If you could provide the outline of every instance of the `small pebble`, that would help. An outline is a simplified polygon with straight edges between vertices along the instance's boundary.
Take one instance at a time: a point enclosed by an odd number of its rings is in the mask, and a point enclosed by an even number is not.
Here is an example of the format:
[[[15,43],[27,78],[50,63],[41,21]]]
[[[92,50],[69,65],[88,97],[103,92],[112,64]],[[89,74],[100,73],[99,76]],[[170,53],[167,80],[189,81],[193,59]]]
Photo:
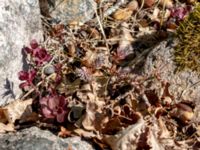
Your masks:
[[[53,74],[55,71],[55,70],[54,66],[50,65],[49,65],[45,67],[44,70],[44,74],[47,75]]]

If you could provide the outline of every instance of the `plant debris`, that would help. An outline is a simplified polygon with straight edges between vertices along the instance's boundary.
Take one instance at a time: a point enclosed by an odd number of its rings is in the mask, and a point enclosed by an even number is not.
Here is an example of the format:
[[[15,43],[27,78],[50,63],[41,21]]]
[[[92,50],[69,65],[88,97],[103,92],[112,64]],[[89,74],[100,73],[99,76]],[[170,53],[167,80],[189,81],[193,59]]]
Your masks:
[[[159,76],[159,72],[152,72],[149,76],[139,74],[137,68],[142,65],[142,61],[150,49],[161,41],[166,39],[171,32],[181,33],[180,37],[185,41],[177,49],[175,54],[178,65],[188,65],[198,70],[198,62],[200,57],[198,54],[198,33],[199,4],[193,3],[189,5],[184,2],[173,2],[169,0],[154,1],[150,0],[140,1],[121,1],[113,0],[109,1],[101,0],[96,1],[98,7],[96,13],[93,19],[80,26],[71,24],[67,25],[54,23],[49,24],[50,28],[46,29],[46,40],[42,43],[32,40],[29,47],[24,47],[23,50],[26,54],[27,63],[30,65],[28,70],[19,72],[19,79],[23,81],[20,87],[24,92],[21,98],[21,103],[28,103],[27,99],[31,97],[32,113],[37,114],[36,118],[31,120],[41,127],[49,128],[49,130],[56,129],[58,135],[62,137],[66,137],[78,135],[91,140],[103,149],[108,148],[115,150],[130,150],[151,149],[155,150],[174,149],[193,149],[199,143],[199,122],[194,122],[194,114],[195,104],[188,101],[179,101],[174,98],[173,94],[169,92],[170,84],[166,81],[161,80]],[[11,123],[21,126],[25,121],[15,121],[21,117],[12,117],[11,122],[5,117],[8,109],[12,104],[0,109],[0,120],[1,124]],[[191,35],[194,36],[194,41],[189,40]],[[4,130],[5,132],[10,130],[7,125]],[[197,66],[191,65],[188,61],[195,63]],[[182,57],[179,59],[182,54],[184,55],[184,62]],[[192,43],[196,40],[196,47]],[[194,48],[192,51],[188,45]],[[190,24],[187,27],[188,19]],[[185,61],[185,56],[187,56],[187,61]],[[19,111],[24,113],[24,109]],[[196,8],[193,10],[195,4]]]

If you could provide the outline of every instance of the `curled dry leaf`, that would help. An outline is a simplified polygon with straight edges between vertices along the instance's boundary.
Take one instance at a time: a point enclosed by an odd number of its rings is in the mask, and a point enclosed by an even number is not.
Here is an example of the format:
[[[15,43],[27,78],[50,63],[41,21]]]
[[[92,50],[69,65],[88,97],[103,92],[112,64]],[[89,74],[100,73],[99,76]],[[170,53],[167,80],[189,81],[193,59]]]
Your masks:
[[[91,50],[87,50],[85,57],[84,56],[83,61],[84,65],[85,65],[89,67],[91,67],[97,56],[97,53],[96,52]]]
[[[2,123],[6,123],[10,120],[9,119],[7,115],[8,115],[7,109],[4,109],[0,108],[0,122]]]
[[[142,5],[142,3],[144,7],[148,8],[152,7],[155,3],[155,0],[139,0],[139,4]]]
[[[132,0],[127,6],[128,9],[134,11],[136,11],[138,8],[138,2],[136,0]]]
[[[165,99],[163,98],[168,97],[172,100],[174,100],[174,96],[171,94],[169,90],[170,85],[167,81],[167,83],[162,83],[161,94],[160,92],[161,96],[161,99]]]
[[[67,130],[65,127],[61,126],[61,130],[58,134],[59,137],[64,137],[62,138],[66,137],[70,137],[71,135],[71,131]]]
[[[57,24],[59,25],[54,25],[52,28],[51,32],[50,33],[52,37],[56,37],[61,38],[64,34],[64,25],[62,24]]]
[[[73,105],[69,113],[68,114],[68,121],[72,123],[78,121],[76,120],[80,119],[83,114],[83,113],[85,109],[85,107],[81,105],[75,105],[74,107]]]
[[[164,106],[170,106],[171,102],[172,104],[172,99],[168,96],[167,96],[163,98],[162,103]]]
[[[76,123],[77,126],[80,126],[80,124],[82,125],[84,129],[91,131],[97,130],[97,128],[101,128],[100,125],[103,124],[104,121],[106,121],[106,117],[104,115],[102,111],[103,106],[105,105],[105,101],[100,100],[97,95],[99,89],[98,84],[95,84],[95,82],[90,83],[92,84],[88,84],[82,87],[82,92],[77,92],[77,96],[81,99],[82,102],[86,103],[86,108],[85,113]],[[81,124],[80,122],[81,120]]]
[[[80,128],[76,129],[73,131],[80,136],[82,136],[86,138],[91,138],[96,137],[96,133],[95,135],[92,131],[87,131]]]
[[[174,134],[174,131],[176,127],[175,125],[171,126],[172,129],[169,129],[169,126],[166,121],[166,118],[161,118],[157,119],[153,119],[152,125],[151,127],[151,131],[149,135],[149,143],[151,144],[152,150],[157,150],[157,149],[161,150],[165,150],[170,148],[171,149],[181,150],[182,149],[190,149],[185,143],[184,141],[179,141],[175,139],[174,138],[171,134]]]
[[[157,92],[156,94],[156,90],[147,90],[146,89],[145,94],[147,98],[149,103],[153,106],[159,106],[160,104],[159,98]]]
[[[129,8],[123,8],[125,9],[120,9],[113,14],[113,17],[117,20],[128,20],[132,15],[133,11],[128,9]]]
[[[120,44],[120,48],[125,48],[131,45],[131,42],[135,41],[134,40],[130,32],[130,30],[128,30],[128,24],[126,23],[122,23],[122,31],[121,40],[119,46]]]
[[[133,110],[128,104],[126,104],[121,108],[118,106],[114,107],[112,111],[111,107],[108,111],[109,113],[109,118],[108,123],[107,121],[103,127],[102,132],[103,134],[107,134],[111,135],[117,132],[122,130],[130,125],[137,123],[137,122],[140,118],[140,115]]]
[[[172,8],[173,6],[173,1],[171,0],[160,0],[158,1],[159,5],[163,6],[161,7]]]
[[[111,146],[112,150],[132,150],[137,148],[137,142],[139,138],[138,134],[139,135],[140,135],[145,126],[145,121],[141,118],[137,123],[130,126],[114,135],[106,135],[104,138],[105,141]]]
[[[22,116],[27,116],[27,117],[31,115],[32,114],[32,110],[28,111],[27,110],[27,109],[31,109],[30,107],[33,101],[32,99],[29,99],[24,101],[20,100],[17,100],[11,103],[4,107],[2,108],[7,110],[7,113],[8,119],[10,123],[14,123],[16,120],[21,119]]]
[[[99,102],[100,103],[96,102],[89,102],[87,106],[86,107],[86,113],[84,117],[83,118],[82,125],[84,128],[85,129],[91,131],[91,130],[94,131],[101,129],[103,125],[107,122],[108,122],[108,118],[105,116],[104,115],[101,110],[102,106],[103,103]]]
[[[16,131],[14,129],[14,124],[12,123],[8,123],[9,121],[7,109],[0,108],[0,133],[4,133],[12,131]]]
[[[164,150],[169,148],[174,149],[188,148],[183,141],[181,145],[174,141],[173,137],[171,137],[170,133],[163,118],[156,119],[155,117],[152,117],[148,119],[152,120],[150,122],[141,118],[138,121],[138,122],[130,126],[114,135],[105,135],[103,139],[105,142],[111,146],[112,150],[131,150],[140,149],[159,150]]]
[[[157,7],[155,7],[153,11],[153,13],[150,17],[152,21],[156,21],[160,22],[159,16],[160,12],[160,9]]]
[[[174,116],[179,119],[184,123],[187,123],[193,119],[194,115],[193,109],[189,106],[188,105],[183,103],[180,103],[176,105],[177,107],[174,111],[173,116]]]
[[[109,121],[104,125],[106,126],[102,128],[102,133],[105,134],[113,134],[114,133],[122,130],[124,126],[128,126],[126,124],[122,123],[119,117],[120,116],[115,116],[109,119]]]
[[[117,20],[126,20],[130,19],[131,15],[132,17],[133,12],[137,10],[138,8],[138,2],[135,0],[132,1],[128,4],[126,8],[117,10],[113,15],[113,17]]]
[[[119,45],[117,49],[116,55],[114,56],[115,58],[114,62],[115,60],[116,62],[124,59],[131,53],[133,52],[133,48],[131,44],[134,40],[129,30],[128,29],[128,24],[126,23],[122,23],[122,33],[120,39]]]
[[[69,41],[66,47],[67,47],[67,50],[70,56],[75,56],[77,46],[76,48],[76,46],[74,42]]]
[[[11,123],[7,124],[0,123],[0,133],[13,132],[15,131],[14,126],[15,125]]]
[[[196,0],[187,0],[187,3],[189,4],[193,4],[198,1]]]
[[[91,37],[95,39],[100,39],[101,37],[101,36],[98,30],[94,28],[90,28],[89,30],[90,36]]]
[[[198,125],[197,128],[197,135],[200,136],[200,125]]]
[[[17,100],[11,103],[4,107],[0,108],[0,133],[11,132],[11,131],[15,131],[14,126],[15,121],[19,119],[21,120],[19,121],[31,120],[32,114],[33,113],[31,108],[30,107],[31,103],[32,105],[32,99],[30,99],[25,101],[19,100]]]

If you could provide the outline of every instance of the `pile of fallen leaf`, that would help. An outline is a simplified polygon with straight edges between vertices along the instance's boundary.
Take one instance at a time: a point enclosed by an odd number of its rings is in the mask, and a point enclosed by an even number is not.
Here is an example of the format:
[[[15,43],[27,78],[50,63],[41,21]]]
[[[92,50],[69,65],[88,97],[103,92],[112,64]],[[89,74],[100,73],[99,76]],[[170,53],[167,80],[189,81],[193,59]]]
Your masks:
[[[140,74],[138,61],[144,58],[145,52],[150,46],[159,44],[160,41],[167,39],[169,33],[174,32],[184,18],[194,7],[196,1],[189,0],[185,2],[174,2],[170,0],[164,0],[156,1],[152,0],[136,1],[96,0],[99,6],[96,15],[92,20],[80,26],[78,24],[72,25],[54,24],[50,24],[47,30],[45,42],[39,43],[33,39],[30,43],[30,46],[23,48],[29,68],[19,72],[19,78],[22,82],[19,86],[24,92],[20,99],[0,109],[0,132],[15,131],[31,126],[37,126],[41,128],[48,129],[62,137],[68,137],[77,135],[91,140],[103,149],[108,148],[115,150],[130,150],[151,149],[155,150],[174,149],[194,149],[199,147],[200,126],[198,122],[193,122],[195,104],[188,101],[177,101],[169,91],[168,89],[170,85],[167,81],[162,81],[159,76],[159,70],[155,70],[150,76]]]

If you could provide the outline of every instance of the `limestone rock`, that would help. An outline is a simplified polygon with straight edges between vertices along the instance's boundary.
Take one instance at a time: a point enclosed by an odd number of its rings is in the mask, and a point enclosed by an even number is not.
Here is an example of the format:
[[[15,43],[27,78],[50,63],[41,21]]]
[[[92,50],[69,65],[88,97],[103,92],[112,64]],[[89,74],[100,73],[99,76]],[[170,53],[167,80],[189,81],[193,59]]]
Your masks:
[[[85,141],[81,140],[81,138],[79,137],[75,137],[63,139],[55,135],[48,131],[42,130],[36,127],[30,127],[32,128],[25,129],[19,132],[15,133],[4,134],[0,134],[0,149],[3,150],[66,150],[70,149],[75,150],[94,150],[94,149],[91,144],[90,144]]]
[[[176,73],[175,74],[176,65],[174,64],[173,57],[174,48],[172,48],[176,45],[176,41],[173,39],[170,40],[162,42],[148,54],[145,65],[144,66],[144,74],[149,74],[156,70],[160,73],[160,75],[161,79],[170,83],[169,91],[175,98],[176,102],[184,100],[185,101],[190,101],[195,103],[196,105],[195,114],[197,118],[200,116],[199,107],[200,109],[200,78],[197,73],[190,71],[192,70],[187,70]]]
[[[23,45],[28,45],[29,41],[34,38],[38,40],[42,40],[42,34],[40,17],[40,13],[38,0],[22,0],[18,1],[14,0],[0,0],[0,54],[1,52],[0,59],[0,106],[16,98],[20,95],[21,90],[19,89],[19,85],[20,81],[18,79],[17,73],[21,70],[27,66],[23,63],[24,59],[22,56],[22,51]]]
[[[96,2],[93,0],[40,0],[41,5],[42,5],[41,9],[42,13],[47,15],[47,10],[49,11],[49,15],[55,19],[56,20],[60,21],[65,24],[80,23],[84,23],[91,19],[94,15],[96,7]],[[48,3],[48,6],[45,6],[45,3]]]

